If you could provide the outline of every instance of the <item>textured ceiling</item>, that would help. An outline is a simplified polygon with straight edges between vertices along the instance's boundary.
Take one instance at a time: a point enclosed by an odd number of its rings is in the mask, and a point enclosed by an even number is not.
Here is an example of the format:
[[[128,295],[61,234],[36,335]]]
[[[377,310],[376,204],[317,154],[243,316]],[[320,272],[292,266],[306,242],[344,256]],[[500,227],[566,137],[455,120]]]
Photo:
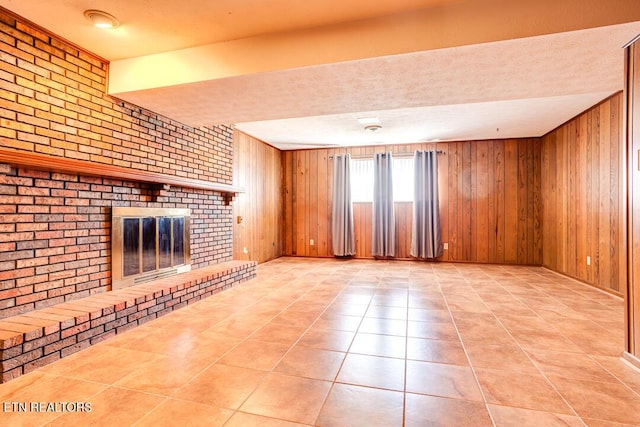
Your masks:
[[[376,111],[368,112],[242,123],[237,125],[238,129],[248,134],[265,136],[271,144],[281,149],[291,149],[382,144],[395,144],[434,141],[455,141],[531,137],[541,136],[607,97],[610,92],[600,92],[581,95],[452,105]],[[357,119],[376,117],[383,128],[375,133],[365,131]]]
[[[602,92],[614,92],[622,89],[624,60],[621,46],[629,40],[629,35],[640,29],[640,24],[623,24],[618,26],[484,44],[351,61],[220,79],[126,94],[127,100],[153,106],[154,110],[192,125],[206,125],[212,121],[220,123],[253,121],[257,119],[278,119],[343,113],[534,98]]]
[[[351,145],[375,142],[406,143],[435,138],[443,140],[540,136],[615,92],[622,90],[624,67],[623,45],[640,30],[639,22],[600,28],[475,45],[390,56],[235,77],[143,91],[126,93],[127,100],[196,126],[211,123],[236,123],[239,129],[281,148],[332,144]],[[374,135],[364,132],[355,117],[378,115],[384,130]],[[496,126],[504,129],[498,136],[495,132]],[[549,106],[545,107],[544,98],[549,98]]]
[[[414,48],[418,39],[434,46],[375,55],[383,46],[362,40],[368,54],[297,66],[266,67],[267,71],[243,72],[174,85],[152,85],[146,90],[129,90],[114,95],[194,127],[225,122],[282,149],[334,145],[357,145],[375,143],[407,143],[434,139],[447,140],[540,136],[623,87],[623,45],[640,32],[640,8],[635,1],[612,0],[605,6],[616,9],[612,21],[620,23],[620,15],[637,17],[631,22],[571,31],[566,28],[583,28],[589,18],[577,23],[569,22],[578,15],[603,15],[608,10],[595,0],[541,0],[537,3],[516,3],[504,0],[398,0],[392,1],[358,0],[253,0],[190,0],[188,6],[176,0],[0,0],[0,5],[85,48],[117,64],[118,60],[214,44],[230,47],[235,40],[258,51],[263,47],[261,36],[282,35],[282,40],[294,40],[307,29],[341,26],[338,35],[364,27],[365,20],[392,14],[404,19],[375,21],[375,29],[406,37],[416,28]],[[88,25],[81,12],[92,7],[117,15],[123,26],[105,35]],[[374,134],[363,131],[356,118],[375,115],[384,129]],[[340,50],[334,44],[318,45],[316,50],[292,53],[307,58]],[[527,18],[518,7],[526,4],[533,13],[543,13],[552,6],[557,8],[549,19]],[[482,4],[501,5],[501,13],[488,12],[473,20]],[[189,63],[168,62],[168,71],[189,67]],[[466,11],[465,26],[455,20],[454,12]],[[482,34],[500,26],[507,27],[502,34]],[[406,22],[416,26],[399,31],[399,22]],[[520,26],[529,34],[544,35],[517,36]],[[260,60],[271,58],[268,49]],[[424,18],[434,25],[424,28]],[[514,22],[503,19],[513,14]],[[290,45],[282,44],[280,54]],[[224,64],[234,70],[234,62]],[[118,78],[133,78],[125,73]]]

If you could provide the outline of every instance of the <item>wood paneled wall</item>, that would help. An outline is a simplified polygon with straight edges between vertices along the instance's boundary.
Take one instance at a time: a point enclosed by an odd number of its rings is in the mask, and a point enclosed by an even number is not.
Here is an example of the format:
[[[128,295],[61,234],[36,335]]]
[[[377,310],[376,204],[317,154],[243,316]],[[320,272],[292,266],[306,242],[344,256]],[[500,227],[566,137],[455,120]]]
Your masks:
[[[236,195],[233,201],[233,253],[234,259],[264,262],[281,256],[282,216],[282,178],[281,155],[280,151],[250,136],[236,130],[234,134],[233,172],[234,184],[243,187],[246,192]],[[238,217],[242,217],[242,221],[238,224]]]
[[[539,138],[519,139],[380,146],[288,151],[282,153],[284,174],[284,232],[283,255],[331,257],[330,217],[332,197],[332,155],[350,152],[354,157],[371,156],[376,152],[392,151],[396,155],[411,155],[417,149],[436,148],[443,152],[439,157],[439,187],[443,242],[448,242],[448,248],[441,259],[447,261],[526,264],[540,265],[542,260],[541,211],[541,148]],[[357,247],[356,257],[371,258],[371,203],[356,203],[354,213]],[[396,258],[409,258],[412,215],[412,203],[396,203]]]
[[[546,135],[542,139],[543,265],[553,270],[576,278],[593,285],[621,294],[626,279],[623,216],[622,167],[624,155],[622,143],[622,95],[618,94],[606,100]],[[586,263],[590,256],[590,266]]]

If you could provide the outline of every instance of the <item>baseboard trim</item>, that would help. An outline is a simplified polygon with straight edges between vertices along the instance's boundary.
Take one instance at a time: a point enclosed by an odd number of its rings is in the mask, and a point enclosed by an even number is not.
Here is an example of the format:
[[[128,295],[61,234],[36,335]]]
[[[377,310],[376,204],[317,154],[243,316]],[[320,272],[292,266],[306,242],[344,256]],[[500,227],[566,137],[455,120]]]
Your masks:
[[[622,355],[622,359],[633,367],[638,370],[640,370],[640,358],[630,353],[625,351]]]
[[[600,286],[595,284],[589,283],[583,280],[555,270],[545,265],[540,266],[548,271],[573,280],[579,284],[584,285],[608,295],[613,296],[619,299],[624,299],[624,293]]]

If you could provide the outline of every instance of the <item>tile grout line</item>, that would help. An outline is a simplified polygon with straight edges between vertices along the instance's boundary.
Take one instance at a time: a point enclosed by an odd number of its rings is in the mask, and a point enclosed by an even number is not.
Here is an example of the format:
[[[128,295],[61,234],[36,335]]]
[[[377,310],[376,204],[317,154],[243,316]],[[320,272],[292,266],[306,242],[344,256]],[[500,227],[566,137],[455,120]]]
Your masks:
[[[289,346],[288,350],[284,353],[267,373],[273,373],[278,364],[287,356],[291,350],[300,340],[313,326],[340,294],[342,291],[333,297],[323,310],[318,315],[316,318],[293,343]],[[318,286],[321,282],[319,282],[286,306],[275,315],[262,327],[264,327],[269,324],[280,314],[290,307],[302,297],[307,294],[313,289]],[[241,407],[245,404],[266,379],[268,375],[265,375],[254,389],[247,396],[234,412],[234,414],[239,411]],[[325,399],[320,407],[320,413],[336,381],[332,381],[329,391],[325,397]],[[239,345],[247,340],[262,328],[260,328],[248,336],[237,345]],[[289,283],[286,287],[291,286],[295,281]],[[317,269],[317,267],[312,270],[312,271]],[[305,274],[311,273],[310,271]]]
[[[479,390],[481,394],[485,408],[491,421],[493,427],[497,427],[493,414],[490,410],[488,401],[485,394],[484,390],[481,385],[478,378],[474,367],[471,362],[467,349],[454,317],[448,300],[445,295],[440,283],[440,279],[436,278],[440,291],[445,302],[452,323],[455,329],[457,334],[466,358],[470,368],[475,380],[475,383]]]
[[[337,383],[338,384],[342,384],[337,382],[338,376],[343,367],[347,357],[350,353],[349,351],[357,334],[357,331],[362,323],[362,322],[366,313],[366,309],[364,314],[363,314],[359,324],[349,345],[346,350],[345,355],[337,370],[328,392],[325,397],[321,405],[320,404],[320,409],[314,421],[314,425],[317,425],[323,410]],[[332,300],[323,311],[316,319],[312,325],[324,314],[329,307],[344,291],[348,286],[348,284],[354,279],[350,279],[336,296]],[[367,311],[370,305],[372,297],[371,297],[367,305]]]
[[[494,317],[498,322],[505,330],[513,340],[522,353],[526,356],[546,382],[558,395],[567,406],[582,423],[585,424],[581,416],[577,412],[573,406],[569,403],[565,397],[549,379],[546,375],[533,360],[529,354],[521,345],[511,332],[504,324],[497,314],[489,307],[488,307]],[[495,282],[502,287],[501,283],[497,281]],[[536,314],[536,317],[541,317]],[[546,319],[541,319],[544,320],[546,323]]]

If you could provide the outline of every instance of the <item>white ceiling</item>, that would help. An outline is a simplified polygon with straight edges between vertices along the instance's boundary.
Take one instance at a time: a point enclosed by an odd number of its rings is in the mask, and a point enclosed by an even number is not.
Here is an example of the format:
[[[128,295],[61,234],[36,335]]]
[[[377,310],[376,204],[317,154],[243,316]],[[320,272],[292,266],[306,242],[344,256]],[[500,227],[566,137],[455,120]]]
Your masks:
[[[430,140],[464,140],[540,136],[622,88],[624,67],[622,46],[640,32],[640,21],[623,24],[521,38],[276,70],[117,94],[121,98],[192,126],[233,123],[241,130],[282,149],[336,145],[366,145],[374,143],[406,143]],[[58,0],[0,0],[0,5],[109,60],[117,60],[275,32],[284,32],[457,3],[462,0],[327,1],[317,0],[189,1],[189,8],[175,0]],[[104,34],[89,26],[82,15],[84,9],[103,9],[118,17],[123,24],[106,44]],[[384,129],[375,133],[366,133],[356,119],[376,116]]]

